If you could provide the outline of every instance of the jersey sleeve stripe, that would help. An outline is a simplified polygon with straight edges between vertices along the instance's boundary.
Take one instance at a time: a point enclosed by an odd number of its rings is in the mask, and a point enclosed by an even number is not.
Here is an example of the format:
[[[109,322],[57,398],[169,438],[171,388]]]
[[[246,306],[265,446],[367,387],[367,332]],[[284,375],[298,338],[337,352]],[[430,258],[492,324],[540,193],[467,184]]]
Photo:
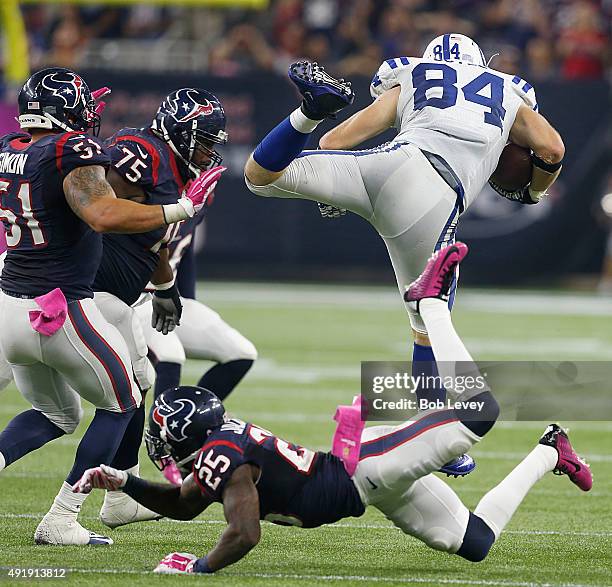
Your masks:
[[[382,83],[382,82],[379,76],[376,73],[373,78],[371,84],[373,87],[377,87],[381,85]]]
[[[519,76],[515,76],[512,78],[512,82],[517,85],[519,84],[523,81]]]
[[[68,132],[59,138],[56,143],[56,164],[57,168],[60,173],[62,172],[62,155],[64,146],[67,141],[72,137],[78,134],[78,132]]]
[[[402,65],[409,65],[409,59],[407,57],[403,56],[399,58]]]
[[[525,84],[521,87],[522,91],[526,93],[530,91],[533,87],[532,85],[527,82],[525,82]]]
[[[392,69],[394,69],[398,67],[397,63],[395,59],[389,59],[385,61],[389,66]]]
[[[131,141],[143,146],[152,158],[152,174],[153,186],[157,185],[160,161],[160,157],[157,149],[144,138],[133,135],[121,135],[112,142],[110,146],[114,146],[118,144],[122,141]]]

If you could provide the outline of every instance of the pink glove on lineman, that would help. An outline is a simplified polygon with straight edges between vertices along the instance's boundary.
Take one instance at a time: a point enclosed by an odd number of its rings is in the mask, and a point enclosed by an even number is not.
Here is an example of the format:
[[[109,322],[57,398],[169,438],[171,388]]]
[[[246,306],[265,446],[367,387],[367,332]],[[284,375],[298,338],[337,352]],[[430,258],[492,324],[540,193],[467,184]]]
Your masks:
[[[105,489],[111,491],[115,491],[120,489],[125,486],[128,478],[128,473],[124,471],[115,469],[106,465],[101,465],[98,467],[86,470],[80,480],[73,485],[72,492],[89,494],[93,488]]]
[[[106,107],[106,102],[100,99],[111,93],[111,89],[108,87],[104,87],[93,91],[92,90],[91,94],[96,103],[95,113],[98,115],[102,114]]]
[[[189,553],[184,553],[174,552],[163,558],[154,570],[154,573],[163,574],[176,574],[193,573],[193,566],[198,557]]]
[[[165,220],[168,225],[185,219],[194,217],[199,212],[207,205],[221,175],[227,168],[219,165],[203,172],[194,180],[190,184],[185,195],[178,200],[176,204],[168,204],[163,206]]]

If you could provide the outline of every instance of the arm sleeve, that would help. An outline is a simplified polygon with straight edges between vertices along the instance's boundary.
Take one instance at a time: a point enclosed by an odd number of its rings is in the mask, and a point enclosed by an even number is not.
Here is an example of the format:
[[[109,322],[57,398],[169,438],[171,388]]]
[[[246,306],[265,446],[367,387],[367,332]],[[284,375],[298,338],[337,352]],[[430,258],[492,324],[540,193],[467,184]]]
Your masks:
[[[514,91],[528,107],[537,112],[539,111],[535,90],[531,84],[518,76],[513,76],[511,86]]]
[[[194,246],[194,240],[193,238],[190,244],[180,260],[177,273],[177,285],[181,296],[185,298],[195,299],[196,295],[196,264]]]
[[[410,60],[406,57],[396,57],[398,58],[389,59],[383,62],[374,76],[370,85],[370,92],[373,99],[376,99],[386,91],[401,84],[397,74],[406,67],[410,65]]]
[[[229,440],[221,440],[217,439],[206,443],[199,452],[193,467],[193,476],[201,491],[215,501],[220,502],[224,487],[236,469],[246,462],[244,458],[242,448]]]
[[[102,142],[95,137],[85,134],[65,133],[59,137],[54,144],[56,165],[58,170],[64,177],[74,169],[80,167],[94,165],[98,165],[108,168],[110,165],[110,158],[108,152]]]

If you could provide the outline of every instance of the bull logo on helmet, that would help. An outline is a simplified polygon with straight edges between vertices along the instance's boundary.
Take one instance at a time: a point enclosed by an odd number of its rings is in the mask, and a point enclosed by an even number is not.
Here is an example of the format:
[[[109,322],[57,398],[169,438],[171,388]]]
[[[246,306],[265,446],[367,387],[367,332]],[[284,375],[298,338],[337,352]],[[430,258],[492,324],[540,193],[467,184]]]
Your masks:
[[[173,101],[174,103],[175,117],[178,122],[188,122],[197,118],[201,115],[207,116],[213,113],[214,109],[213,105],[209,100],[205,99],[203,103],[198,102],[194,95],[195,91],[190,89],[178,91]]]
[[[52,91],[54,96],[60,97],[64,100],[66,108],[75,108],[81,102],[84,83],[83,79],[74,73],[70,72],[55,72],[44,77],[41,82],[43,87]]]
[[[160,426],[162,438],[167,441],[171,439],[177,442],[183,441],[187,439],[186,429],[192,423],[191,416],[195,413],[196,409],[194,402],[188,399],[176,399],[170,404],[162,402],[153,410],[152,419]],[[165,434],[166,438],[163,438]]]

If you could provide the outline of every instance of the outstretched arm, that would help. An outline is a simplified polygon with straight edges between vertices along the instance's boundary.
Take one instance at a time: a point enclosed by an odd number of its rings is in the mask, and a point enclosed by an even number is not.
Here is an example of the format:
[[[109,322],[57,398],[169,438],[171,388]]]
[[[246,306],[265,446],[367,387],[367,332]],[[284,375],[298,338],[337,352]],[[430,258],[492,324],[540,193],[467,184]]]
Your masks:
[[[322,149],[350,149],[370,138],[378,135],[393,126],[396,118],[397,106],[401,88],[397,86],[385,92],[370,105],[352,116],[325,134],[320,140],[319,145]]]

